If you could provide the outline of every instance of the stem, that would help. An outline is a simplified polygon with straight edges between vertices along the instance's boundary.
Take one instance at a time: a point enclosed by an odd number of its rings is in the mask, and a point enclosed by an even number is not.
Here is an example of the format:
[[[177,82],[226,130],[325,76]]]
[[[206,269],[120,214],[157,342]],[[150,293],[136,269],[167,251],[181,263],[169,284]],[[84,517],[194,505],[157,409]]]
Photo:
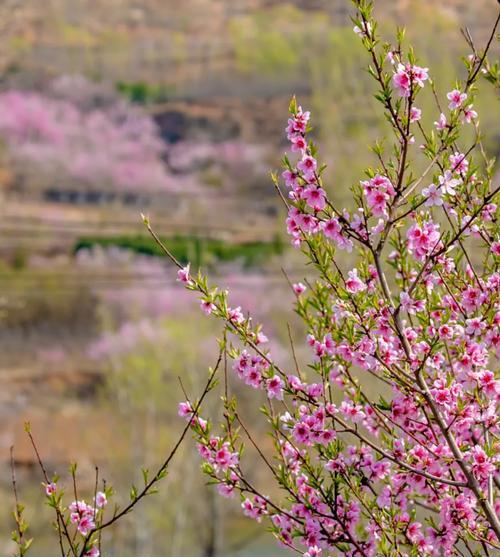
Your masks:
[[[495,36],[496,29],[500,21],[500,10],[496,20],[489,38],[482,56],[475,70],[472,75],[468,78],[466,86],[468,88],[474,81],[483,65],[490,47],[493,40]]]
[[[15,509],[14,516],[18,538],[17,543],[19,549],[19,553],[20,557],[21,557],[25,554],[23,541],[24,537],[22,525],[22,515],[21,517],[22,508],[19,501],[17,490],[17,485],[16,478],[14,457],[13,452],[13,447],[10,447],[10,457],[11,477],[11,481],[15,502]]]
[[[70,550],[74,557],[77,557],[77,552],[74,546],[72,538],[69,533],[66,522],[58,504],[56,504],[55,509],[58,526],[62,525],[63,531],[58,530],[60,536],[64,535],[69,544]],[[42,471],[42,474],[44,478],[46,483],[49,484],[50,480],[33,437],[30,429],[26,426],[26,430],[32,446],[36,455],[38,463]],[[62,546],[62,538],[61,541],[61,548]]]

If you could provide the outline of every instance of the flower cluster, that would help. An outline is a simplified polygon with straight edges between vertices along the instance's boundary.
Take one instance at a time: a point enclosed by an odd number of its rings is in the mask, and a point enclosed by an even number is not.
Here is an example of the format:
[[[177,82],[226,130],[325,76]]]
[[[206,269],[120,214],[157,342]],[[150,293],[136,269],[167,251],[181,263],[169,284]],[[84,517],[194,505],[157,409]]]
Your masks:
[[[429,79],[428,72],[428,68],[423,68],[415,65],[399,63],[393,77],[393,82],[396,89],[401,97],[409,97],[414,89],[418,87],[422,88],[425,84],[425,81]]]
[[[226,472],[234,467],[239,463],[238,453],[231,452],[229,442],[223,442],[219,437],[210,438],[210,441],[205,445],[199,445],[198,448],[199,452],[203,459],[213,466],[217,472]]]
[[[432,221],[427,221],[421,224],[415,223],[407,230],[408,248],[410,253],[414,254],[415,258],[421,261],[436,251],[440,246],[440,241],[439,224],[437,224]]]
[[[387,215],[387,203],[397,194],[391,182],[387,177],[377,175],[368,181],[362,181],[361,183],[366,199],[368,206],[371,210],[373,215],[378,216]]]
[[[256,389],[262,388],[267,390],[267,393],[270,399],[283,400],[283,382],[279,375],[269,373],[270,367],[268,361],[259,355],[251,355],[244,349],[236,360],[233,367],[239,378],[243,380],[248,385]]]
[[[75,501],[68,507],[71,513],[70,518],[71,522],[76,525],[78,532],[85,537],[91,529],[95,528],[95,521],[96,509],[92,506],[87,504],[83,501]]]
[[[291,144],[291,151],[299,153],[300,158],[293,167],[287,158],[287,168],[281,173],[286,186],[289,190],[289,197],[293,203],[289,210],[287,221],[287,231],[293,238],[292,243],[295,247],[300,245],[305,235],[322,233],[327,237],[333,240],[340,249],[351,251],[353,246],[344,226],[340,222],[346,220],[344,216],[332,214],[327,205],[327,198],[326,193],[321,184],[321,171],[306,139],[307,125],[310,118],[310,112],[305,112],[292,101],[291,105],[292,117],[288,121],[286,129],[287,137]]]
[[[46,496],[49,504],[57,510],[58,521],[64,520],[75,526],[77,533],[85,539],[84,549],[81,554],[87,557],[100,557],[100,552],[94,540],[91,539],[91,535],[101,522],[104,508],[108,502],[106,493],[102,491],[97,491],[94,497],[94,505],[88,504],[83,500],[75,500],[68,506],[67,511],[69,514],[67,520],[64,515],[65,511],[61,504],[63,492],[58,490],[57,482],[54,481],[44,484]]]
[[[286,131],[288,140],[291,142],[292,152],[298,152],[301,157],[295,168],[290,168],[284,171],[282,175],[287,186],[291,190],[289,194],[291,199],[297,201],[302,200],[315,212],[323,210],[326,204],[326,195],[319,182],[318,167],[316,159],[310,154],[305,137],[310,116],[310,112],[303,112],[301,107],[298,107],[292,118],[289,119]],[[290,233],[296,234],[302,225],[309,229],[313,229],[318,222],[314,220],[302,222],[301,212],[295,212],[296,219],[295,223],[290,222]]]

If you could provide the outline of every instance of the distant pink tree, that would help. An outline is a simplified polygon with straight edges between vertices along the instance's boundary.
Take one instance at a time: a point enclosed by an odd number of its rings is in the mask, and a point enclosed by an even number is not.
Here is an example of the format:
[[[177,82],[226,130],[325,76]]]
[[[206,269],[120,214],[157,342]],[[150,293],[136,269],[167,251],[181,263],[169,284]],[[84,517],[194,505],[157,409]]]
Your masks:
[[[136,192],[166,189],[170,182],[162,158],[165,148],[154,121],[132,105],[108,92],[99,96],[99,89],[82,78],[76,79],[57,79],[47,93],[13,90],[0,94],[0,135],[6,143],[16,174],[25,180],[30,187],[50,186],[71,189],[111,190],[118,192]]]

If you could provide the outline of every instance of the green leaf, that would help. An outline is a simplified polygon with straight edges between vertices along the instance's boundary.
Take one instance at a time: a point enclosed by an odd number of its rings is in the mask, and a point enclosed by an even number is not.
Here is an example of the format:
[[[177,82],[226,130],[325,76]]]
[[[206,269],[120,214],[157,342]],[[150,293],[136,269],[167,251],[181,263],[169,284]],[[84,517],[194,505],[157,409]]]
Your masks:
[[[138,491],[135,485],[134,484],[131,488],[130,493],[130,498],[133,502],[134,501],[137,499]]]

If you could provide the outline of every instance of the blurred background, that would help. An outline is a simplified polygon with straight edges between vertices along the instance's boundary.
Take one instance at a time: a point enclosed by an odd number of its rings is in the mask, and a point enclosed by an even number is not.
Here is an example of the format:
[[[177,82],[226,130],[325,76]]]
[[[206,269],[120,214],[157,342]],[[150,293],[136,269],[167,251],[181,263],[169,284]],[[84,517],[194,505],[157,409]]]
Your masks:
[[[230,300],[264,323],[275,357],[287,367],[287,321],[298,340],[299,358],[307,357],[299,335],[303,335],[290,310],[293,299],[281,268],[295,281],[308,274],[302,257],[290,247],[283,227],[283,212],[268,173],[280,167],[289,98],[293,94],[313,112],[314,133],[328,166],[328,191],[336,201],[349,205],[348,189],[372,160],[368,145],[387,130],[373,98],[374,87],[364,69],[367,59],[352,28],[350,1],[344,0],[0,0],[0,492],[0,556],[13,554],[9,449],[14,444],[21,499],[27,504],[36,557],[53,557],[57,542],[49,526],[52,516],[44,506],[39,471],[22,426],[29,419],[48,468],[66,478],[69,461],[78,461],[81,492],[92,491],[95,464],[118,491],[117,501],[126,501],[131,483],[140,481],[140,467],[156,468],[183,425],[175,414],[182,395],[177,376],[191,393],[197,393],[215,356],[220,325],[202,315],[195,298],[175,283],[175,271],[144,232],[139,213],[148,213],[154,226],[180,260],[204,267],[219,285],[230,287]],[[108,555],[124,557],[240,557],[280,555],[269,536],[254,524],[239,517],[237,502],[222,501],[204,485],[193,443],[187,441],[161,489],[107,537]],[[423,66],[429,66],[439,92],[449,91],[463,70],[459,58],[468,53],[459,28],[468,26],[477,45],[484,45],[497,9],[496,0],[376,0],[376,14],[388,39],[397,25],[404,25]],[[476,103],[490,156],[500,154],[498,111],[492,88],[486,83]],[[238,393],[255,435],[266,443],[254,393]],[[420,100],[425,125],[439,117],[428,87]],[[269,480],[256,463],[250,473],[266,490]],[[216,410],[217,394],[207,406],[207,415]]]

